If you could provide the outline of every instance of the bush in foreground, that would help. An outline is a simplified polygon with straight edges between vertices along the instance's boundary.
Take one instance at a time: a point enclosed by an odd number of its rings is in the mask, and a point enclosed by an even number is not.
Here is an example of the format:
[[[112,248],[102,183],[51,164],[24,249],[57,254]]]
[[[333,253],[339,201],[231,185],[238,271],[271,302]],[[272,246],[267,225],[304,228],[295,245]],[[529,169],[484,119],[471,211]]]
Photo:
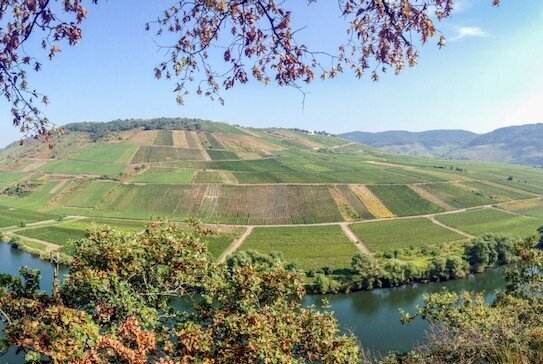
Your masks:
[[[195,362],[224,363],[281,362],[302,363],[356,363],[361,361],[361,352],[355,338],[341,333],[337,322],[332,314],[301,306],[300,302],[304,292],[302,277],[294,268],[285,266],[280,259],[259,259],[266,264],[255,264],[249,259],[238,259],[234,265],[215,264],[208,254],[202,231],[196,227],[189,231],[184,231],[174,224],[151,223],[142,234],[125,234],[105,228],[91,232],[88,238],[77,242],[70,275],[49,295],[39,290],[39,271],[21,269],[21,278],[0,274],[0,316],[5,324],[3,346],[20,348],[26,355],[26,360],[33,362],[45,359],[51,362],[89,363],[191,363]],[[172,302],[183,301],[184,310],[174,310]]]

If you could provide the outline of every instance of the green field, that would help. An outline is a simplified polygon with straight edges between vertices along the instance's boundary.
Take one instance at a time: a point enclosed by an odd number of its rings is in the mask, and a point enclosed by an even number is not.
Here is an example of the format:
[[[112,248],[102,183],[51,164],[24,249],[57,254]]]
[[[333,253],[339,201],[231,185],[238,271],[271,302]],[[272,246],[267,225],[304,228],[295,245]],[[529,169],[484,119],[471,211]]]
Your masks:
[[[59,160],[57,161],[53,161],[41,167],[42,171],[50,173],[69,174],[77,175],[82,174],[89,175],[118,176],[123,173],[126,167],[121,164],[90,161],[72,160]]]
[[[133,176],[130,180],[131,182],[146,183],[162,183],[169,184],[167,183],[180,184],[187,184],[192,182],[194,178],[195,172],[190,172],[179,170],[174,169],[158,168],[153,168],[153,169],[146,171],[142,174]]]
[[[70,159],[78,161],[98,162],[109,163],[117,163],[123,165],[130,160],[137,149],[137,145],[129,143],[115,143],[107,144],[90,144]]]
[[[537,199],[539,200],[517,201],[512,202],[505,204],[499,205],[500,208],[505,210],[514,212],[523,215],[536,217],[543,218],[543,199]]]
[[[302,268],[306,270],[322,268],[327,266],[334,269],[349,268],[352,256],[358,253],[358,251],[354,244],[348,240],[341,230],[340,226],[319,226],[315,227],[263,228],[255,228],[239,250],[255,250],[264,253],[268,253],[276,251],[282,252],[286,261],[290,262],[294,262]]]
[[[0,206],[0,227],[5,227],[16,226],[23,222],[27,224],[38,222],[38,221],[49,220],[56,218],[57,216],[52,214],[42,213],[34,211],[9,208],[5,206]]]
[[[0,188],[4,188],[9,186],[15,183],[24,178],[27,174],[28,173],[20,172],[11,173],[9,172],[0,172]]]
[[[454,208],[460,208],[485,205],[498,202],[487,195],[485,195],[468,187],[469,186],[462,187],[456,184],[428,184],[418,186]]]
[[[101,218],[125,218],[146,220],[159,217],[181,222],[190,217],[198,218],[205,222],[240,225],[310,224],[374,219],[365,203],[381,204],[398,217],[423,215],[471,207],[508,203],[536,197],[543,192],[543,170],[511,165],[410,157],[390,154],[333,136],[315,135],[293,130],[277,128],[263,129],[237,127],[225,124],[200,121],[186,121],[175,124],[170,121],[154,130],[140,126],[127,131],[125,120],[108,133],[93,134],[94,127],[85,123],[82,130],[68,132],[52,149],[38,143],[11,146],[0,152],[0,191],[21,181],[31,181],[36,187],[20,196],[0,194],[0,205],[57,216],[61,214]],[[376,197],[364,202],[352,191],[350,185],[364,184]],[[543,213],[537,206],[510,210],[539,218]]]
[[[355,235],[366,244],[371,251],[388,251],[405,248],[430,246],[445,242],[449,242],[461,240],[466,240],[464,236],[435,224],[427,218],[414,218],[412,219],[405,219],[351,224],[350,226]]]
[[[424,199],[407,186],[401,185],[373,185],[368,187],[388,208],[391,211],[397,216],[410,216],[434,213],[443,211],[443,209]]]
[[[539,218],[522,216],[517,216],[495,209],[490,208],[486,209],[479,209],[458,213],[439,216],[436,217],[437,220],[447,225],[452,226],[473,235],[480,235],[488,233],[498,233],[510,236],[518,236],[522,237],[531,235],[536,233],[537,228],[543,225],[543,219]]]
[[[205,239],[208,243],[208,249],[212,256],[217,260],[225,250],[232,244],[234,240],[240,237],[243,233],[244,229],[240,228],[236,228],[225,232],[221,231],[215,233],[210,236],[205,237]]]
[[[132,164],[149,163],[159,163],[171,161],[194,160],[203,160],[204,158],[200,149],[191,148],[179,148],[168,146],[140,146],[131,161]]]

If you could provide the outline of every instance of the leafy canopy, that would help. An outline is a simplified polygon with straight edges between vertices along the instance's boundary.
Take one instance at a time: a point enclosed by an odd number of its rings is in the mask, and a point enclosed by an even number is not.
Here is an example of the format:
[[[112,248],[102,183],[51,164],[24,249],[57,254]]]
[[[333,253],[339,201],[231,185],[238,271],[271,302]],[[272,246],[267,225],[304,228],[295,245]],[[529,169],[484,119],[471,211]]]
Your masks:
[[[32,362],[45,358],[50,362],[95,363],[186,363],[201,362],[212,363],[265,362],[298,363],[357,363],[361,354],[354,336],[341,334],[338,324],[331,313],[324,313],[312,308],[302,308],[300,302],[304,292],[302,277],[294,267],[285,265],[279,256],[255,259],[241,258],[227,265],[214,263],[208,254],[204,238],[207,232],[196,225],[187,230],[173,224],[156,222],[150,224],[142,234],[119,233],[106,227],[91,232],[88,238],[78,242],[69,274],[55,293],[49,295],[39,290],[39,272],[22,268],[21,279],[7,275],[0,276],[0,315],[5,323],[3,347],[16,347],[26,353],[26,359]]]
[[[297,14],[291,12],[288,2],[277,2],[273,0],[227,0],[218,1],[198,0],[192,1],[178,0],[159,15],[156,21],[146,24],[146,28],[167,39],[167,58],[154,69],[156,78],[176,78],[177,103],[183,104],[183,97],[189,90],[224,102],[218,92],[247,82],[251,78],[265,84],[273,82],[281,86],[289,85],[301,89],[299,83],[310,83],[315,77],[332,78],[346,71],[352,72],[357,79],[369,72],[373,80],[378,80],[380,74],[391,68],[398,75],[406,65],[415,66],[418,56],[417,46],[428,42],[437,32],[435,23],[451,16],[454,8],[454,0],[338,0],[338,14],[344,22],[348,37],[337,42],[337,49],[323,50],[300,41],[299,30],[293,26]],[[35,104],[48,104],[47,97],[29,86],[27,76],[29,70],[39,71],[43,66],[37,55],[26,53],[24,47],[33,37],[39,39],[47,57],[51,59],[60,52],[63,44],[76,45],[83,36],[81,24],[87,17],[87,5],[99,0],[5,0],[0,3],[0,88],[3,97],[12,105],[13,124],[27,136],[51,136],[51,124]],[[446,44],[444,35],[437,42],[440,48]],[[317,0],[308,0],[308,6],[316,6]],[[491,0],[496,7],[500,0]]]

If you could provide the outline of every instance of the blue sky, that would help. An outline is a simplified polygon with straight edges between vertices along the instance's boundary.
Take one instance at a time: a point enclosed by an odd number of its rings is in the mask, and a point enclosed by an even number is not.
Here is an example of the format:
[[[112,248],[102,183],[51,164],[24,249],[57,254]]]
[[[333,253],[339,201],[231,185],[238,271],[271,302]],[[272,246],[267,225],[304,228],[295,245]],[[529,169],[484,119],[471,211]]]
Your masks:
[[[153,33],[144,31],[145,22],[153,19],[171,2],[160,0],[110,1],[91,7],[84,28],[84,40],[74,48],[65,47],[53,62],[45,61],[43,71],[30,75],[31,85],[49,96],[51,104],[44,109],[48,117],[58,125],[78,121],[107,121],[119,118],[147,118],[163,116],[179,116],[194,117],[258,127],[277,126],[324,130],[336,133],[355,130],[374,131],[397,129],[417,131],[431,129],[465,129],[483,133],[503,126],[543,121],[543,3],[539,0],[502,0],[501,8],[493,8],[490,0],[457,0],[457,10],[454,16],[438,27],[448,38],[448,46],[438,51],[434,41],[419,49],[421,55],[417,68],[405,70],[400,76],[388,75],[375,84],[367,78],[358,80],[348,73],[334,80],[318,81],[304,88],[308,93],[303,109],[299,92],[291,88],[281,88],[274,85],[264,86],[253,82],[223,93],[225,106],[194,95],[186,98],[185,106],[180,107],[176,104],[171,82],[154,80],[152,68],[164,58],[154,42]],[[293,2],[296,24],[307,25],[302,35],[315,48],[326,49],[343,39],[345,26],[338,16],[336,3],[322,1],[307,8],[304,2]],[[9,106],[3,99],[0,103],[0,115],[6,126],[0,138],[0,147],[20,137],[10,122]]]

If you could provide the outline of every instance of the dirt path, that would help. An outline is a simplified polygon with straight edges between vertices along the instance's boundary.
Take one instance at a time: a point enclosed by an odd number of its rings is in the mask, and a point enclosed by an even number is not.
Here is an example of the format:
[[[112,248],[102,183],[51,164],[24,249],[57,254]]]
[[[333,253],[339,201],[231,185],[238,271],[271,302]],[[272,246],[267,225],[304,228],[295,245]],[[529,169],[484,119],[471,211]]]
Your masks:
[[[247,228],[243,235],[238,239],[234,240],[234,241],[223,253],[219,258],[219,262],[223,263],[229,255],[233,254],[243,243],[252,232],[254,228],[254,226],[247,226]]]
[[[68,216],[61,221],[55,220],[47,220],[39,221],[34,223],[30,223],[23,227],[17,226],[13,226],[2,228],[6,232],[15,232],[27,229],[38,227],[58,225],[60,224],[72,222],[89,218],[82,216]]]
[[[474,238],[474,236],[460,230],[447,225],[439,221],[434,217],[436,216],[431,216],[429,217],[428,217],[431,222],[444,228],[457,233],[468,238]]]
[[[357,248],[361,253],[370,255],[371,253],[370,251],[363,241],[358,238],[350,228],[350,226],[346,223],[341,223],[340,226],[344,234],[355,244]]]

